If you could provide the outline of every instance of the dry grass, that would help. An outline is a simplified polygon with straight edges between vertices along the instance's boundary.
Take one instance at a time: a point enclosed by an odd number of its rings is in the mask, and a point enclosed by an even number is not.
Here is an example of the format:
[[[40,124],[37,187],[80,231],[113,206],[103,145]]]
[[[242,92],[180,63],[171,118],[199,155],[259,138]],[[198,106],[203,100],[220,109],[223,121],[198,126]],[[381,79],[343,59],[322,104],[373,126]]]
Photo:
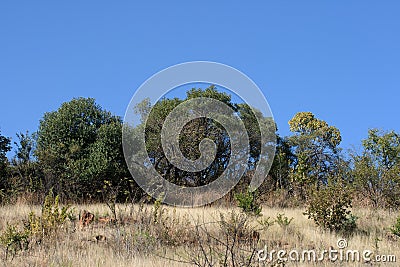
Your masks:
[[[163,223],[154,223],[154,207],[149,205],[141,208],[137,205],[118,205],[117,209],[120,223],[116,225],[105,225],[95,222],[82,231],[76,229],[76,221],[71,221],[63,225],[56,234],[38,244],[31,244],[30,249],[17,253],[13,259],[5,259],[3,246],[0,250],[0,266],[155,266],[190,266],[190,264],[180,263],[162,258],[190,259],[190,252],[197,240],[193,225],[201,223],[211,233],[218,235],[219,227],[215,222],[220,220],[221,213],[228,217],[230,212],[240,210],[217,207],[206,207],[189,209],[166,207],[161,219]],[[276,223],[266,230],[259,230],[260,239],[255,246],[261,250],[266,244],[269,250],[276,249],[313,249],[320,250],[332,247],[336,248],[336,241],[342,237],[316,228],[313,222],[303,215],[303,209],[298,208],[284,209],[268,208],[264,207],[261,220],[270,217],[275,220],[278,213],[294,219],[288,227],[281,227]],[[400,240],[389,233],[389,228],[395,221],[397,215],[383,210],[373,211],[366,209],[357,209],[352,212],[359,217],[357,232],[352,236],[346,238],[348,242],[348,248],[361,251],[367,249],[379,254],[396,255],[398,262],[392,264],[386,263],[379,266],[399,266],[400,256]],[[32,210],[40,215],[40,206],[15,205],[0,207],[0,232],[4,231],[8,224],[18,224],[22,226],[22,222]],[[74,206],[75,214],[84,209],[88,210],[98,216],[107,216],[110,212],[106,205],[96,205]],[[317,264],[305,263],[289,263],[284,266],[338,266],[325,261]],[[342,266],[371,266],[364,263],[342,263]],[[257,230],[260,226],[255,219],[250,221],[251,228]],[[96,241],[95,237],[100,235],[108,238],[103,242]],[[259,266],[270,266],[264,263]]]

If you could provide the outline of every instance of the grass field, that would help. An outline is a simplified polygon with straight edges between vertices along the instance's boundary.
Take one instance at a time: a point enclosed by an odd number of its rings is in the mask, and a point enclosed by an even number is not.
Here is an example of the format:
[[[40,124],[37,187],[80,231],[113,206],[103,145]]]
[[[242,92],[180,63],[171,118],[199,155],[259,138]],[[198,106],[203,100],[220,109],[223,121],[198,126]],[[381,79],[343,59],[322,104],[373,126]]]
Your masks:
[[[381,210],[356,209],[352,212],[359,217],[357,222],[358,228],[354,235],[345,237],[348,244],[347,249],[363,251],[370,250],[376,255],[395,255],[397,263],[358,262],[337,261],[333,263],[327,259],[317,262],[289,262],[279,265],[277,261],[270,262],[258,261],[257,251],[267,246],[268,250],[311,250],[336,249],[338,240],[344,237],[318,229],[303,213],[304,209],[279,209],[263,207],[262,217],[256,218],[244,216],[238,209],[221,207],[206,207],[189,209],[147,205],[117,205],[118,223],[103,224],[99,222],[98,217],[111,215],[107,205],[98,204],[96,205],[76,205],[72,206],[76,218],[62,224],[50,235],[30,242],[27,248],[7,255],[4,245],[0,248],[0,266],[171,266],[191,266],[202,263],[208,267],[206,260],[213,266],[224,266],[222,262],[225,258],[225,266],[233,266],[233,261],[226,260],[224,254],[230,245],[235,246],[232,250],[239,261],[253,255],[250,266],[400,266],[400,239],[390,233],[390,228],[398,214],[391,213]],[[21,229],[30,212],[41,215],[40,206],[14,205],[0,207],[0,232],[4,231],[8,224],[15,224]],[[84,209],[89,211],[95,215],[95,219],[89,226],[79,229],[77,215]],[[258,221],[275,222],[278,214],[287,219],[286,224],[281,221],[263,228]],[[231,239],[235,231],[237,240]],[[107,239],[98,241],[99,236]],[[258,234],[255,240],[254,231]],[[290,218],[294,219],[288,224]]]

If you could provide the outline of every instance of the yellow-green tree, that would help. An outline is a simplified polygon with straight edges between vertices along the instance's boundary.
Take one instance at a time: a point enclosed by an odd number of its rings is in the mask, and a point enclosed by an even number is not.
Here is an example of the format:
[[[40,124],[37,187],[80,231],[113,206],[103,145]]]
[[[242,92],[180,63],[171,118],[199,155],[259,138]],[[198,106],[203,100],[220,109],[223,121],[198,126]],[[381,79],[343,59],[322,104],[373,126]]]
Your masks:
[[[304,197],[304,189],[311,185],[320,186],[327,183],[327,179],[333,172],[337,171],[338,161],[340,160],[339,153],[339,145],[341,141],[341,135],[339,129],[333,126],[329,126],[326,122],[317,118],[310,112],[298,112],[289,122],[290,130],[295,134],[289,138],[289,142],[292,147],[296,159],[294,160],[291,171],[292,183],[300,188],[300,192]]]

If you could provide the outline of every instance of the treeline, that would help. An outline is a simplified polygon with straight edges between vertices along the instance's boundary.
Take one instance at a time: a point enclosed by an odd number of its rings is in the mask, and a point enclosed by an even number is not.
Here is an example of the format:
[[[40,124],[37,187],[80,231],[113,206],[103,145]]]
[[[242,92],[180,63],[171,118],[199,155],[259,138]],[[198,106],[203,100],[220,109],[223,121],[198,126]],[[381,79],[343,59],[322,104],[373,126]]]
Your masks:
[[[0,134],[0,202],[11,203],[22,199],[31,203],[41,203],[50,189],[64,201],[82,202],[96,202],[111,198],[117,201],[139,201],[147,196],[137,185],[130,174],[125,161],[122,148],[122,130],[124,126],[121,118],[102,108],[92,98],[77,98],[61,105],[57,111],[45,113],[35,133],[18,133],[15,142],[15,153],[11,160],[5,156],[11,149],[11,139]],[[299,112],[288,122],[292,135],[284,137],[277,135],[276,151],[271,170],[256,194],[259,200],[271,205],[287,206],[302,205],[315,199],[316,195],[337,196],[338,200],[345,197],[360,205],[392,209],[398,209],[400,205],[400,135],[393,131],[385,132],[374,129],[369,130],[367,139],[362,140],[362,151],[345,152],[339,147],[342,139],[339,129],[316,117],[310,112]],[[228,133],[211,119],[201,118],[192,121],[185,126],[180,136],[180,147],[183,155],[193,160],[201,156],[197,145],[206,137],[213,140],[217,148],[216,158],[209,167],[200,172],[190,173],[180,170],[168,161],[163,151],[160,137],[162,125],[166,117],[175,107],[187,99],[198,97],[210,97],[223,102],[231,107],[233,112],[243,121],[249,136],[250,152],[247,170],[243,178],[230,194],[225,197],[225,201],[233,201],[235,193],[246,191],[254,168],[260,157],[259,150],[261,146],[260,132],[254,112],[247,104],[232,102],[230,95],[216,91],[215,87],[204,89],[193,89],[188,92],[185,100],[163,98],[150,110],[150,102],[144,101],[135,108],[138,115],[148,115],[147,123],[134,127],[145,127],[147,153],[154,167],[166,179],[176,184],[188,186],[200,186],[210,183],[220,175],[228,163],[231,150]],[[272,127],[276,133],[276,125],[271,121],[266,121],[262,127]]]

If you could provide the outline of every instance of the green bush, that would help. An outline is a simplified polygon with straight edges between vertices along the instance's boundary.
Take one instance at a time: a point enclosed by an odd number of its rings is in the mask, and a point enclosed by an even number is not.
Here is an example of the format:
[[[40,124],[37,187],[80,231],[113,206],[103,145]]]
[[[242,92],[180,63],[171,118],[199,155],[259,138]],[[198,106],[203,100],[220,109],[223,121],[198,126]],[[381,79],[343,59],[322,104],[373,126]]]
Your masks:
[[[357,221],[358,217],[352,214],[348,214],[346,217],[346,218],[343,223],[343,225],[341,229],[341,232],[345,234],[350,234],[354,232],[357,228]]]
[[[256,198],[256,192],[249,189],[244,193],[241,193],[235,194],[235,198],[238,203],[238,207],[240,207],[244,213],[248,214],[258,216],[261,214],[262,209],[259,203],[257,203]]]
[[[46,197],[44,202],[42,206],[42,214],[41,218],[37,217],[33,214],[31,214],[31,218],[35,220],[30,222],[38,223],[38,220],[41,224],[41,230],[44,235],[50,235],[55,231],[62,225],[63,225],[67,218],[74,219],[73,213],[69,205],[59,208],[59,197],[58,195],[54,197],[51,191]]]
[[[278,224],[278,225],[284,229],[286,229],[292,221],[294,219],[292,218],[289,219],[287,216],[284,215],[286,214],[278,214],[276,220],[275,220]]]
[[[33,212],[30,213],[27,220],[24,223],[25,230],[29,235],[31,237],[40,240],[45,236],[49,236],[53,234],[64,224],[67,219],[71,220],[71,221],[75,219],[73,212],[69,205],[60,208],[59,203],[59,196],[53,196],[51,191],[46,197],[44,202],[42,206],[42,214],[40,217]]]
[[[400,237],[400,215],[397,219],[396,223],[391,227],[391,232],[395,235],[399,237]]]
[[[0,244],[4,246],[6,250],[6,258],[10,255],[14,258],[18,251],[27,250],[30,243],[35,244],[35,242],[40,242],[45,237],[55,233],[58,228],[64,224],[67,218],[73,221],[74,216],[72,211],[69,206],[59,208],[59,196],[53,197],[52,192],[50,192],[46,197],[42,207],[42,217],[38,216],[33,212],[29,213],[27,220],[23,220],[23,228],[21,231],[17,225],[7,225],[6,229],[0,234]]]
[[[330,184],[322,187],[318,190],[314,189],[310,194],[307,207],[304,213],[309,219],[313,219],[316,225],[322,228],[330,231],[339,232],[346,234],[351,234],[356,228],[356,223],[357,217],[351,214],[350,208],[352,207],[351,202],[352,204],[351,191],[347,187],[337,183]]]
[[[3,233],[0,236],[0,242],[6,249],[6,260],[9,254],[13,257],[14,257],[18,251],[26,250],[28,248],[29,242],[29,236],[28,232],[19,230],[17,227],[18,226],[7,224],[7,226]]]

